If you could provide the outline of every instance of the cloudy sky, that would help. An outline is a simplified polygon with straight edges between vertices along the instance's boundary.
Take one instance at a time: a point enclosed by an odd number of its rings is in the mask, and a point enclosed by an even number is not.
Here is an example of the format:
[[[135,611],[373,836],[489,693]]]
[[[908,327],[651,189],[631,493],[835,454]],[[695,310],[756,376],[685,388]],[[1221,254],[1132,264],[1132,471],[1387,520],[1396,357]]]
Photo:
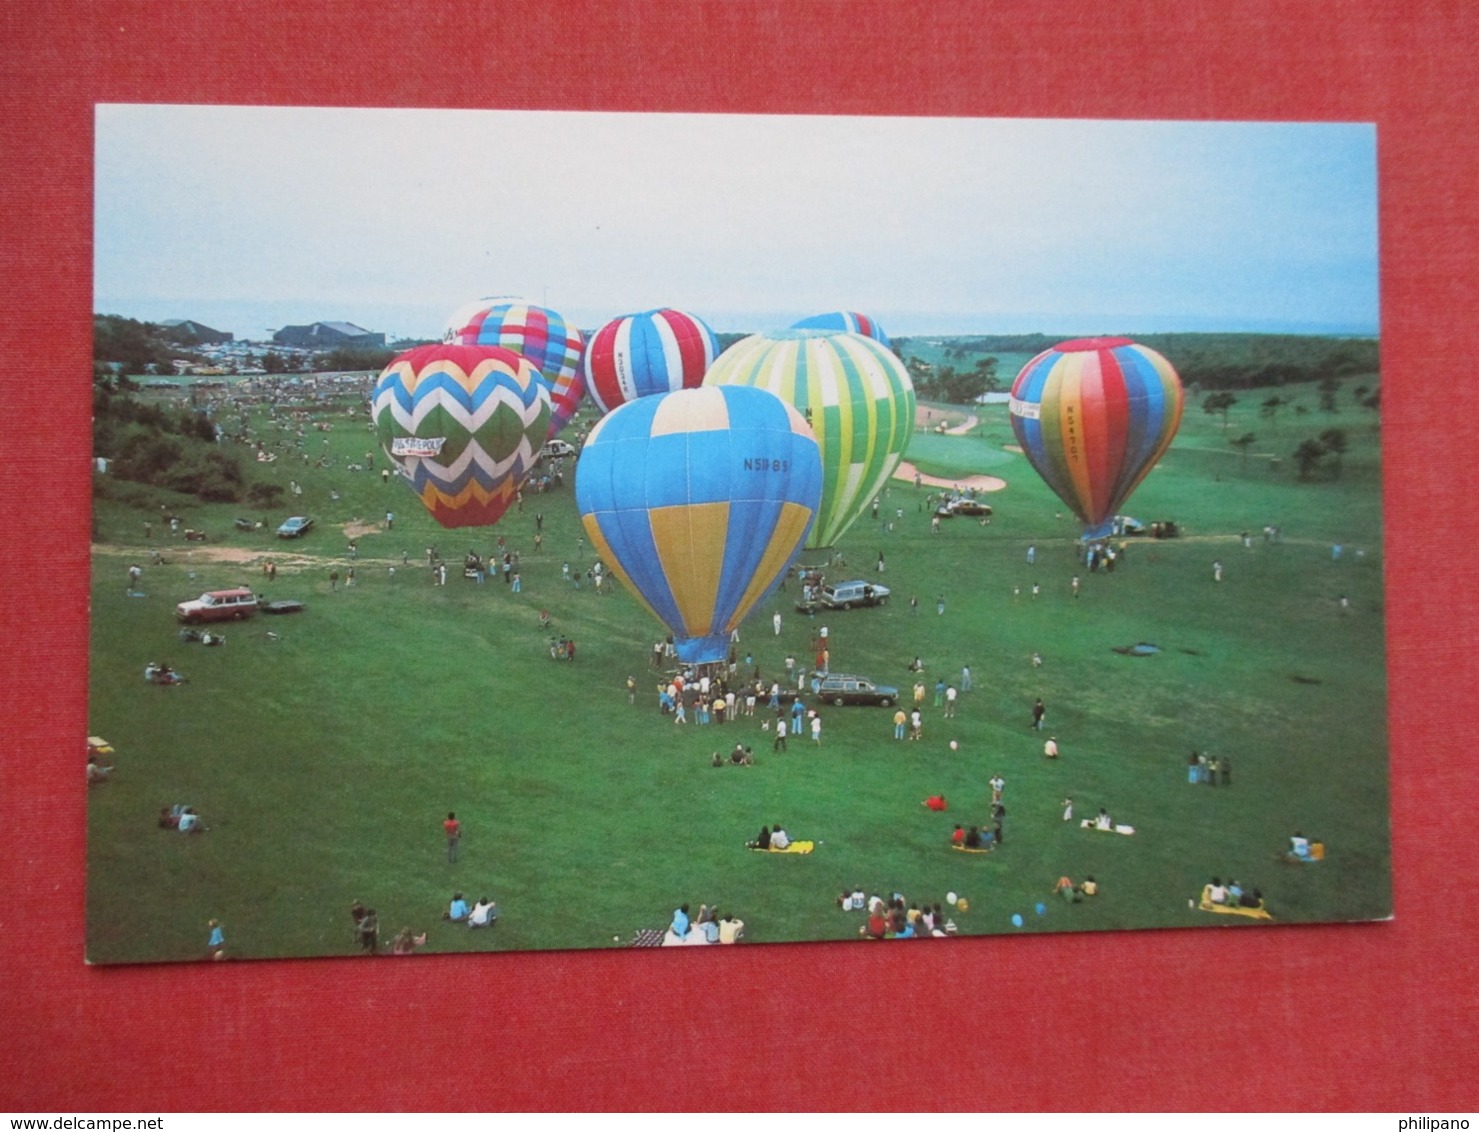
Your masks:
[[[190,317],[253,339],[285,324],[344,319],[393,336],[436,337],[451,311],[480,296],[518,295],[556,308],[588,329],[627,312],[672,305],[702,316],[719,330],[765,330],[824,310],[851,309],[874,315],[891,335],[1033,330],[1066,335],[1217,329],[1374,334],[1378,329],[1375,127],[1361,124],[1182,123],[100,105],[97,110],[95,310],[149,320]]]

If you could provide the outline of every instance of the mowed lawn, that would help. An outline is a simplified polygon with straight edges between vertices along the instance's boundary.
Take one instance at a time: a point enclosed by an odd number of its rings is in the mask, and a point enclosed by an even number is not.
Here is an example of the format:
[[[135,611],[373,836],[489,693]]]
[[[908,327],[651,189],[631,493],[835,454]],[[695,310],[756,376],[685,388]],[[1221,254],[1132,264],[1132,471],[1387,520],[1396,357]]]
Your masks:
[[[231,528],[232,517],[260,512],[108,484],[97,499],[90,730],[115,744],[113,780],[89,790],[88,958],[95,963],[203,958],[210,918],[224,921],[228,953],[240,958],[355,953],[348,907],[357,899],[379,909],[382,941],[402,926],[430,932],[427,951],[613,947],[703,901],[740,916],[750,942],[856,939],[862,917],[836,908],[842,888],[942,903],[952,890],[970,902],[952,915],[962,934],[1254,924],[1187,908],[1213,874],[1261,888],[1276,922],[1378,918],[1390,913],[1379,454],[1375,418],[1365,410],[1319,413],[1313,390],[1292,390],[1308,415],[1285,408],[1275,426],[1256,416],[1257,390],[1233,408],[1228,428],[1191,402],[1178,441],[1125,508],[1143,521],[1176,518],[1186,538],[1132,541],[1116,572],[1089,574],[1075,558],[1076,522],[1015,451],[1005,406],[985,407],[971,436],[924,438],[907,456],[931,474],[1001,476],[993,520],[949,519],[932,535],[923,492],[901,482],[844,537],[835,578],[866,577],[894,588],[888,606],[809,619],[793,610],[796,585],[772,598],[742,630],[739,648],[771,680],[789,653],[809,668],[816,627],[829,626],[833,667],[909,688],[908,660],[920,655],[929,687],[923,742],[894,741],[890,709],[821,705],[823,738],[773,754],[763,714],[719,727],[677,726],[658,712],[651,646],[665,631],[624,592],[602,595],[562,583],[560,566],[589,567],[569,481],[486,530],[442,531],[400,483],[346,468],[374,445],[362,413],[322,410],[332,427],[258,472],[304,492],[265,516],[315,515],[317,528],[297,543]],[[237,582],[308,603],[305,613],[227,625],[222,649],[179,641],[174,603]],[[987,822],[992,774],[1005,777],[1005,844],[984,857],[947,849],[952,825]],[[460,577],[461,556],[492,551],[500,534],[523,556],[522,593]],[[1333,426],[1349,432],[1343,466],[1299,483],[1289,454],[1301,438]],[[453,890],[497,900],[502,917],[493,932],[470,932],[439,920]],[[811,856],[750,853],[743,842],[776,821],[817,847]],[[1185,762],[1194,748],[1232,759],[1231,788],[1188,785]],[[210,829],[193,838],[156,828],[160,806],[191,803]],[[966,663],[975,683],[952,721],[932,706],[935,679],[957,682]],[[1328,860],[1304,867],[1276,860],[1294,830],[1325,840]],[[1102,895],[1072,906],[1050,896],[1057,877],[1095,875]],[[549,660],[540,609],[578,643],[574,664]],[[357,519],[378,529],[360,536],[354,588],[328,580],[348,570],[346,525]],[[141,674],[148,660],[168,661],[190,678],[179,688],[148,687]],[[211,538],[188,546],[157,519],[161,501]],[[1039,695],[1063,757],[1051,763],[1029,723]],[[440,823],[451,810],[465,823],[460,860],[448,864]],[[1101,805],[1137,833],[1122,837],[1079,828]],[[752,744],[755,766],[712,768],[710,754]],[[434,543],[451,563],[446,587],[432,586],[424,552]],[[145,597],[125,597],[128,562],[143,563]],[[1163,650],[1146,658],[1111,651],[1144,640]],[[1245,460],[1224,437],[1258,433]],[[950,799],[946,814],[919,805],[937,791]],[[534,553],[535,513],[543,514],[544,549]],[[260,572],[268,556],[280,565],[275,583]]]

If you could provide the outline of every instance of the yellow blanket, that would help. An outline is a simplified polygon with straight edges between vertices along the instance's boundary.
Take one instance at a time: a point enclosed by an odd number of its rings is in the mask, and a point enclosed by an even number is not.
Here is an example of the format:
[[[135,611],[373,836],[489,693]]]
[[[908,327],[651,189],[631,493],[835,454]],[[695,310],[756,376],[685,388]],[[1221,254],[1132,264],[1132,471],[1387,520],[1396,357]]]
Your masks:
[[[764,850],[752,847],[752,851],[773,853],[808,854],[813,852],[815,842],[808,840],[806,841],[791,841],[785,849],[779,849],[772,846]]]
[[[1253,908],[1232,904],[1220,904],[1212,902],[1208,897],[1208,886],[1203,891],[1199,906],[1201,910],[1222,914],[1240,915],[1251,918],[1265,920],[1273,920],[1272,916],[1264,906]]]
[[[994,845],[990,847],[976,848],[971,848],[961,844],[951,844],[952,850],[968,853],[989,853],[994,849]]]

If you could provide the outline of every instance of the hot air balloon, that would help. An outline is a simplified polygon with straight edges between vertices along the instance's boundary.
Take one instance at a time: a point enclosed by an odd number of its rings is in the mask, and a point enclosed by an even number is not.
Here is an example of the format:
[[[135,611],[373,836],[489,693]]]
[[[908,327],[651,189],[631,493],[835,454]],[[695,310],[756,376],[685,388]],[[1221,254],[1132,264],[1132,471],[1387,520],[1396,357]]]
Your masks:
[[[604,413],[638,397],[698,386],[719,352],[718,338],[706,323],[691,314],[667,308],[626,315],[610,321],[593,335],[584,351],[583,372],[587,392]]]
[[[493,524],[500,518],[536,462],[547,433],[551,409],[548,389],[528,359],[503,348],[432,344],[401,353],[384,370],[372,395],[372,415],[382,448],[404,472],[414,492],[439,523],[450,528]]]
[[[1044,480],[1085,525],[1085,539],[1105,538],[1111,533],[1113,516],[1170,445],[1181,420],[1184,390],[1172,366],[1160,353],[1124,338],[1094,338],[1064,342],[1038,355],[1025,365],[1013,383],[1009,408],[1012,426],[1022,450]]]
[[[882,490],[898,464],[913,429],[915,398],[912,381],[900,360],[876,340],[841,331],[791,329],[750,336],[727,349],[710,369],[704,385],[749,385],[772,391],[803,414],[812,428],[820,448],[824,474],[823,491],[818,517],[806,546],[813,549],[833,546],[854,520]]]
[[[584,381],[580,366],[584,344],[579,329],[556,311],[515,298],[493,298],[464,306],[454,313],[442,336],[446,344],[498,346],[512,350],[530,361],[551,389],[552,413],[548,436],[553,438],[576,412],[584,391]]]
[[[812,525],[821,491],[822,472],[817,443],[801,415],[777,397],[755,388],[703,388],[639,398],[614,410],[597,423],[586,442],[576,471],[576,504],[592,546],[629,590],[673,633],[678,657],[686,663],[711,663],[726,659],[731,633],[784,576]]]
[[[891,342],[888,336],[876,320],[865,314],[849,311],[834,311],[808,317],[792,324],[792,329],[820,329],[841,330],[859,334],[877,341],[887,348],[891,348]]]

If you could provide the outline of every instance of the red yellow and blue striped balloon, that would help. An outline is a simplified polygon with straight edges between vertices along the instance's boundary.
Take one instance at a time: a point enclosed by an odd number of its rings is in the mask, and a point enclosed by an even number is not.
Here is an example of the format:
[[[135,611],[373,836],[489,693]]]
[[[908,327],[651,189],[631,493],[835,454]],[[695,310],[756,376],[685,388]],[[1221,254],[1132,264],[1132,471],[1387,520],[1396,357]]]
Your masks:
[[[674,636],[678,657],[686,663],[710,663],[726,659],[731,633],[783,578],[811,527],[821,492],[822,473],[818,444],[799,412],[769,392],[743,387],[705,387],[640,398],[618,407],[598,422],[583,447],[576,473],[576,504],[593,547],[621,581]]]
[[[604,413],[638,397],[698,386],[720,350],[717,336],[703,320],[682,311],[666,308],[621,316],[607,323],[592,336],[584,353],[583,372],[587,392]]]
[[[549,391],[528,359],[502,348],[431,344],[396,356],[383,372],[372,395],[372,415],[381,446],[389,458],[401,468],[413,491],[439,524],[451,528],[497,523],[534,465],[547,434],[551,411]]]
[[[496,346],[512,350],[530,361],[549,387],[552,406],[548,437],[554,437],[575,413],[583,396],[584,380],[581,365],[584,342],[579,329],[556,311],[518,299],[498,298],[467,305],[455,312],[443,334],[443,342],[450,344]]]
[[[854,333],[813,329],[791,329],[749,336],[727,349],[710,369],[704,385],[748,385],[771,391],[797,409],[812,427],[821,452],[824,480],[819,513],[807,546],[812,549],[831,547],[885,486],[900,460],[914,428],[915,392],[907,370],[895,355],[877,341]]]
[[[851,311],[834,311],[808,317],[792,324],[792,329],[823,329],[840,330],[861,334],[881,343],[885,347],[891,348],[890,339],[877,320],[865,314]]]
[[[1160,353],[1127,339],[1110,337],[1067,341],[1039,354],[1025,365],[1013,383],[1009,408],[1012,427],[1023,452],[1048,485],[1085,525],[1085,539],[1108,536],[1114,515],[1169,447],[1181,420],[1184,397],[1181,383],[1171,364]]]

